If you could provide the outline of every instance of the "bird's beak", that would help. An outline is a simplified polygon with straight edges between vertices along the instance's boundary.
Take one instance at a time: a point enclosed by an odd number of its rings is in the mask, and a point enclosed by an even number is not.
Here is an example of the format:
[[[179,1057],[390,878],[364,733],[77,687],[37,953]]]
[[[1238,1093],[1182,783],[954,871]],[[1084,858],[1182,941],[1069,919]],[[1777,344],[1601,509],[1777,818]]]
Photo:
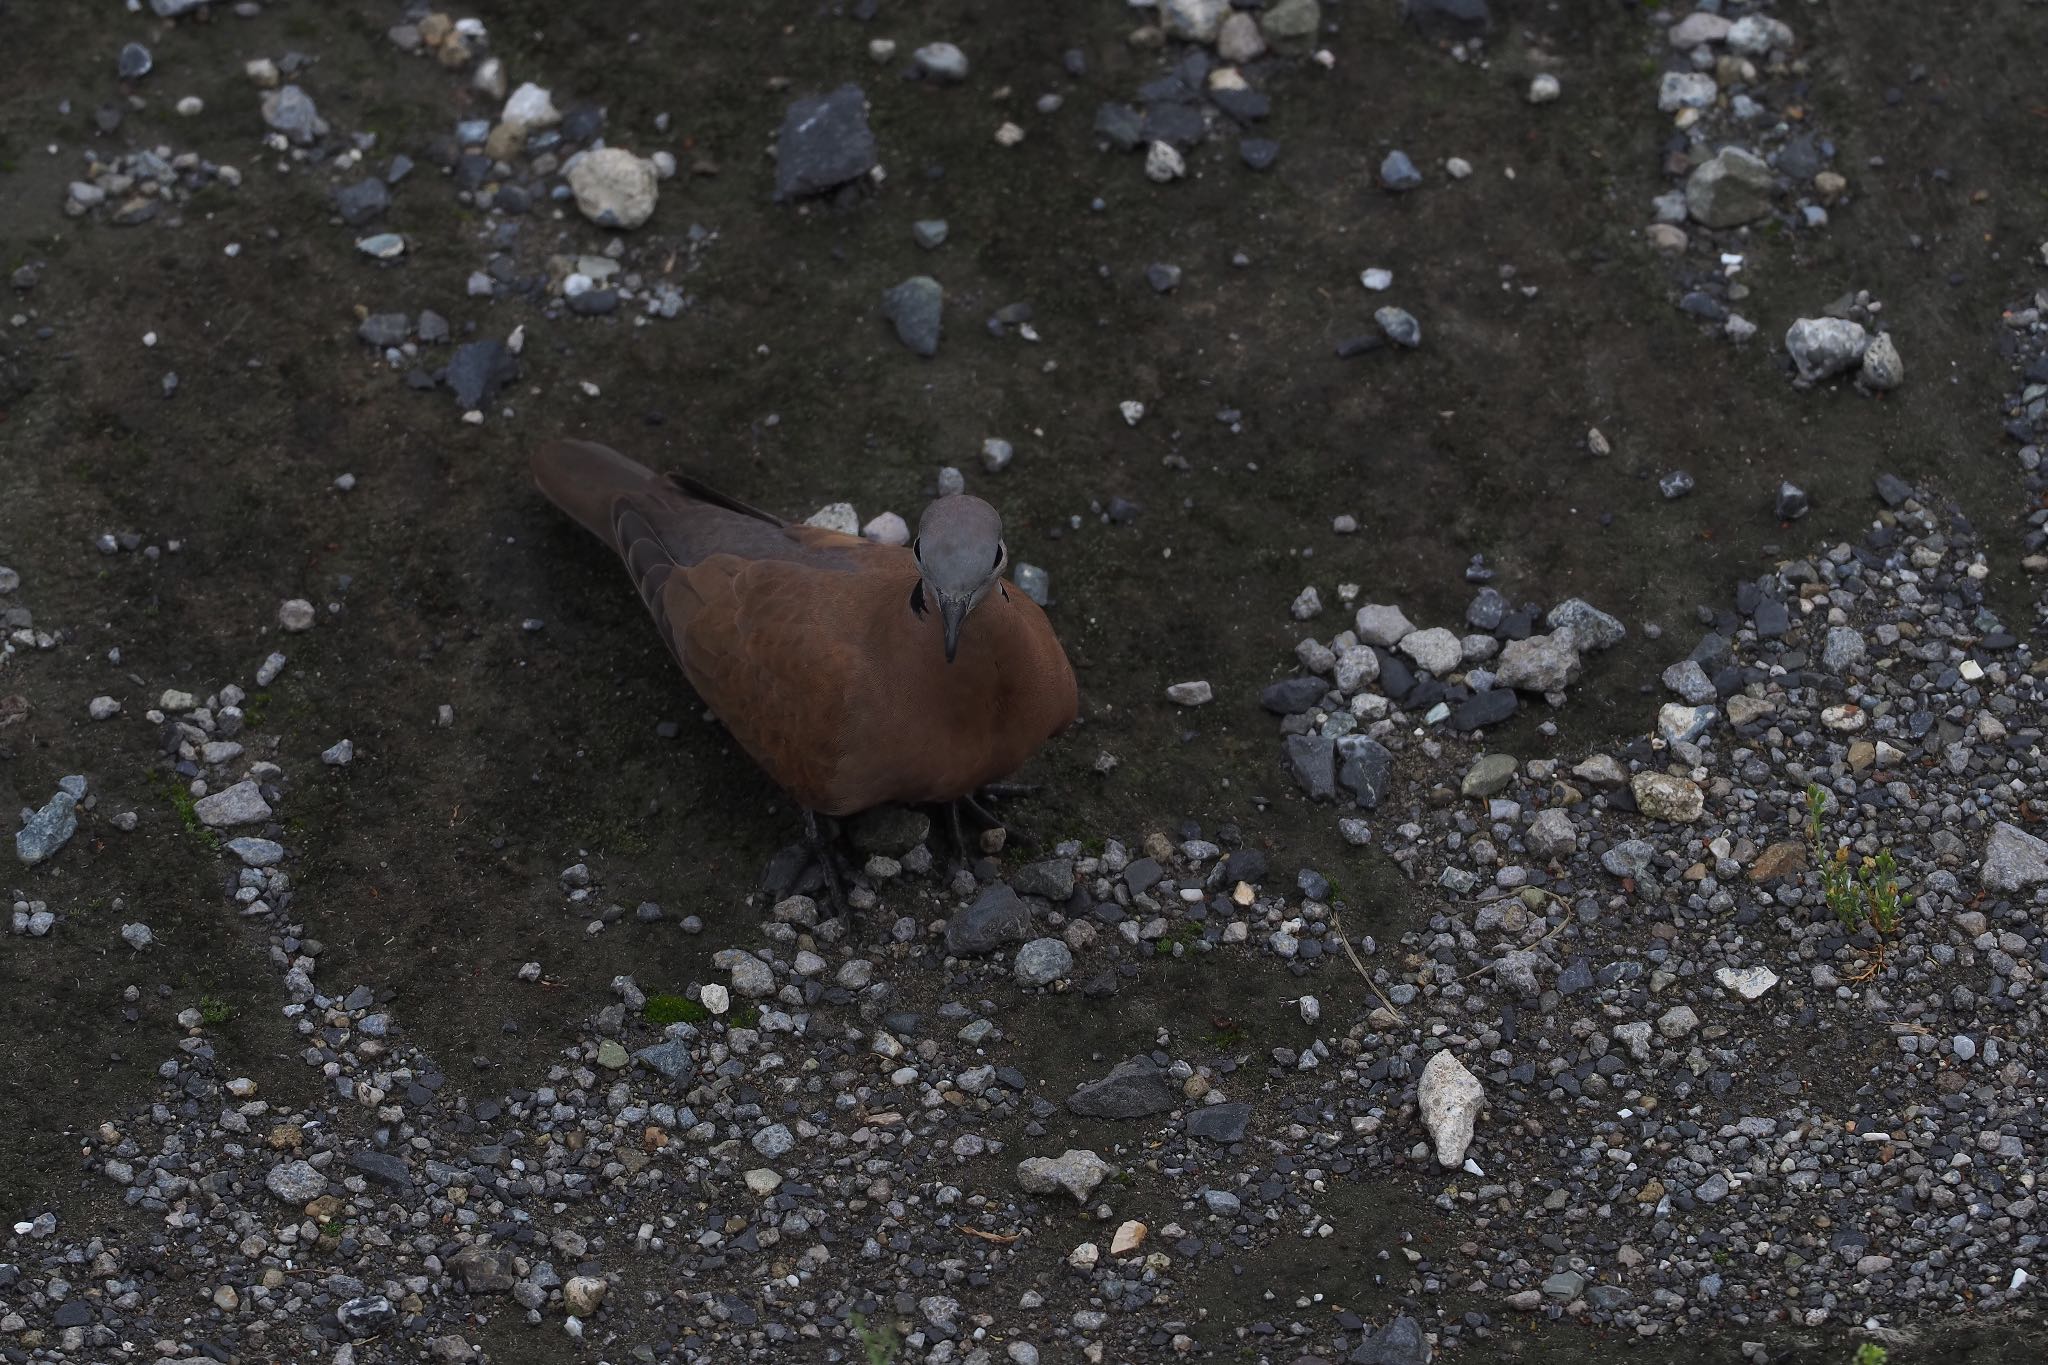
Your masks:
[[[949,664],[954,661],[957,651],[960,632],[970,604],[966,601],[941,596],[940,605],[945,657]]]

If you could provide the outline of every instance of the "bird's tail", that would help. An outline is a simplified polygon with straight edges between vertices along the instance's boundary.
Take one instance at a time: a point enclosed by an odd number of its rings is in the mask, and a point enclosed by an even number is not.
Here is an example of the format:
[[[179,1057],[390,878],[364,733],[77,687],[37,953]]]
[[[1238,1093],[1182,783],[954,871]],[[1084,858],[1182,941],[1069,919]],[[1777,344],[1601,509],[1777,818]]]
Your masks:
[[[549,500],[593,534],[610,543],[615,536],[612,521],[614,503],[622,495],[649,490],[667,482],[646,467],[603,444],[575,439],[556,439],[539,445],[529,460],[536,485]]]

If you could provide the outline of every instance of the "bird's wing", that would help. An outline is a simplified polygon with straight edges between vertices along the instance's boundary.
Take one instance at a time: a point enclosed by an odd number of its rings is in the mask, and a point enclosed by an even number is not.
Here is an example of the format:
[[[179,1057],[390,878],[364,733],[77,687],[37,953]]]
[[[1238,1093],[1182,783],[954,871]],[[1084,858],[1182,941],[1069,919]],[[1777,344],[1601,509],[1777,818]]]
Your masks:
[[[661,579],[650,608],[690,683],[756,763],[807,808],[840,815],[847,795],[840,778],[847,749],[850,700],[864,664],[854,616],[831,582],[841,577],[799,562],[715,556],[693,565],[671,568]]]

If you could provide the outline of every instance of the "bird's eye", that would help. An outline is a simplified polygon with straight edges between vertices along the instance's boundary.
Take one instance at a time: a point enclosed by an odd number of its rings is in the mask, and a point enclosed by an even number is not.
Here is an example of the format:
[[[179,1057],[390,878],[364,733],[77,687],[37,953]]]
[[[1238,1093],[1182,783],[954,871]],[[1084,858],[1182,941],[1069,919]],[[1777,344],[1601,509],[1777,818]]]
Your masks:
[[[913,542],[912,548],[914,557],[921,563],[921,537]]]
[[[992,565],[992,569],[1000,569],[1005,557],[1005,547],[999,542],[996,551],[994,560]]]

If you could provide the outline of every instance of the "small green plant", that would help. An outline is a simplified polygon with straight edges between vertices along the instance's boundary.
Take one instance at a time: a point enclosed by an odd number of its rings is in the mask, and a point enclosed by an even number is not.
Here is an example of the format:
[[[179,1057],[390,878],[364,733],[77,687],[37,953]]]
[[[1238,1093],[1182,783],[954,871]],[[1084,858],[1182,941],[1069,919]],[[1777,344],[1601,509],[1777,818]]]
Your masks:
[[[663,994],[648,997],[643,1008],[643,1017],[648,1023],[663,1027],[676,1022],[700,1023],[709,1017],[709,1011],[699,1003],[677,994]]]
[[[1899,932],[1905,910],[1915,897],[1898,886],[1896,862],[1890,849],[1881,847],[1876,855],[1854,860],[1846,843],[1830,848],[1823,826],[1827,795],[1818,784],[1809,783],[1806,792],[1809,843],[1827,905],[1849,935],[1868,927],[1879,939],[1875,959],[1859,979],[1866,979],[1883,967],[1884,939]]]
[[[218,847],[220,836],[199,819],[196,813],[197,798],[193,796],[188,786],[172,775],[164,774],[159,779],[186,832],[211,847]]]
[[[231,1004],[217,996],[203,995],[199,1001],[199,1008],[202,1019],[206,1024],[215,1025],[224,1024],[234,1017],[236,1012]]]
[[[1854,1365],[1887,1365],[1889,1354],[1885,1347],[1866,1341],[1858,1347],[1854,1360]]]
[[[866,1357],[866,1365],[895,1365],[900,1351],[900,1341],[893,1325],[885,1323],[878,1328],[870,1328],[861,1314],[855,1312],[851,1319],[852,1330]]]

